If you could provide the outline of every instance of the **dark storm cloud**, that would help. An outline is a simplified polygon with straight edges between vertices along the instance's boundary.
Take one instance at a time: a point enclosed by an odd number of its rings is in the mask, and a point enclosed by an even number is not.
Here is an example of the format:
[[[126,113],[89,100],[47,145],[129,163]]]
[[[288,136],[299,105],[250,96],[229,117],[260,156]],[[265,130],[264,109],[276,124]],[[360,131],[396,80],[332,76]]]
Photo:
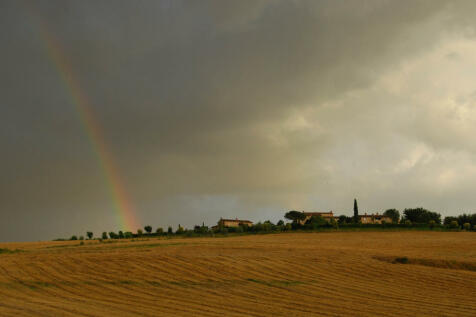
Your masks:
[[[70,95],[48,54],[39,29],[41,22],[59,43],[84,93],[88,96],[136,205],[143,223],[166,225],[178,222],[188,225],[206,220],[210,223],[220,216],[277,217],[288,208],[338,209],[344,212],[355,194],[368,199],[370,208],[390,207],[403,201],[414,204],[427,201],[407,191],[393,197],[385,190],[398,191],[383,184],[381,177],[371,166],[388,169],[416,146],[413,142],[431,143],[436,137],[430,130],[416,127],[399,105],[416,102],[395,93],[375,94],[372,90],[386,74],[439,47],[449,37],[460,36],[470,41],[474,33],[472,2],[449,3],[442,1],[161,1],[68,1],[32,2],[4,1],[0,6],[0,38],[4,44],[0,55],[3,66],[0,78],[2,113],[1,119],[2,177],[0,182],[2,218],[0,239],[35,239],[67,234],[91,228],[96,231],[115,229],[114,213],[101,172]],[[432,186],[402,179],[402,174],[390,174],[385,176],[419,189],[429,198],[434,191]],[[423,108],[409,114],[426,117],[428,112]],[[379,150],[384,143],[395,142],[391,150]],[[27,228],[28,234],[19,233],[19,219]],[[447,143],[463,132],[447,135]],[[450,207],[467,208],[472,201]],[[445,56],[459,56],[457,52],[445,52]],[[375,191],[386,198],[370,197]],[[376,135],[374,126],[385,131]],[[432,147],[438,149],[440,142],[436,140]],[[444,164],[432,161],[438,167]]]

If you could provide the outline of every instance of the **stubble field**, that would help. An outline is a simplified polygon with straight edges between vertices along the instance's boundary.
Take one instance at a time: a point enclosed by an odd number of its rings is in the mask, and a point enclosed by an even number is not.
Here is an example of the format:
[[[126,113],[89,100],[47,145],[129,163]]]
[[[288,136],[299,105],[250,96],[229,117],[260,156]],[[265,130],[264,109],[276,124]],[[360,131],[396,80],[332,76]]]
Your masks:
[[[306,316],[310,315],[335,316],[476,316],[476,234],[468,232],[404,232],[362,232],[294,233],[218,238],[152,239],[131,242],[101,243],[97,241],[85,241],[85,245],[79,246],[79,242],[0,243],[0,248],[20,251],[0,253],[0,316],[244,316]],[[396,258],[405,258],[396,261],[409,263],[394,263]]]

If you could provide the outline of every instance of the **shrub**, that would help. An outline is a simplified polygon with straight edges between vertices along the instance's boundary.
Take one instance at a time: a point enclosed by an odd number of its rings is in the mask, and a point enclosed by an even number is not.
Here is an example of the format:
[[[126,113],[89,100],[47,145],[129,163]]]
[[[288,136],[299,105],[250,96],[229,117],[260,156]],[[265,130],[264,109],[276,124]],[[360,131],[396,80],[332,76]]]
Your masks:
[[[93,237],[93,232],[89,231],[88,230],[87,235],[87,236],[90,241]]]
[[[429,223],[430,230],[431,229],[433,229],[435,225],[435,221],[434,220],[430,220]]]
[[[103,240],[107,240],[108,238],[107,232],[103,232],[102,234],[102,238]]]
[[[69,239],[72,240],[78,240],[77,236],[75,235],[74,235]]]
[[[133,236],[132,232],[129,231],[124,233],[124,237],[127,239],[129,239],[133,238]]]
[[[409,259],[406,257],[399,257],[395,258],[395,259],[393,263],[406,264],[410,263],[409,262]]]
[[[169,234],[173,234],[173,228],[170,226],[169,225],[167,233]]]
[[[450,228],[454,229],[459,228],[459,225],[457,221],[456,220],[452,220],[454,221],[451,221],[450,226],[449,224]]]
[[[137,232],[137,236],[140,237],[143,235],[143,231],[140,229],[138,229]]]
[[[463,224],[463,228],[468,231],[471,229],[471,224],[467,222]]]
[[[123,231],[119,231],[118,233],[118,237],[119,239],[123,239],[125,237]]]
[[[412,222],[409,220],[405,220],[405,225],[410,226],[412,225]]]
[[[156,230],[156,234],[161,235],[163,234],[163,229],[160,227],[159,226]]]
[[[144,227],[144,230],[148,233],[146,234],[150,234],[152,231],[152,227],[148,225]]]

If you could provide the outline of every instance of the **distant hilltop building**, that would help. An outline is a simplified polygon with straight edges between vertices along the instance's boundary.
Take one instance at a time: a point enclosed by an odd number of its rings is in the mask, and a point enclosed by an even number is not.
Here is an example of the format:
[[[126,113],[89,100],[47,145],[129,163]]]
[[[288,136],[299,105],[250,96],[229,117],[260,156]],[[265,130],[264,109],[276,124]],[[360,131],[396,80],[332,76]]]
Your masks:
[[[304,219],[299,221],[300,224],[303,225],[313,216],[319,216],[323,218],[328,221],[330,221],[335,218],[333,212],[334,211],[324,212],[307,212],[303,211],[302,213],[306,216]]]
[[[374,214],[371,214],[367,215],[366,213],[363,215],[359,215],[359,221],[363,224],[373,224],[392,223],[392,218],[384,215],[379,215],[378,213]]]
[[[237,218],[235,219],[226,219],[220,218],[220,219],[217,224],[218,225],[213,227],[213,228],[224,227],[222,228],[232,227],[247,226],[252,226],[253,224],[254,223],[248,220],[241,220]]]

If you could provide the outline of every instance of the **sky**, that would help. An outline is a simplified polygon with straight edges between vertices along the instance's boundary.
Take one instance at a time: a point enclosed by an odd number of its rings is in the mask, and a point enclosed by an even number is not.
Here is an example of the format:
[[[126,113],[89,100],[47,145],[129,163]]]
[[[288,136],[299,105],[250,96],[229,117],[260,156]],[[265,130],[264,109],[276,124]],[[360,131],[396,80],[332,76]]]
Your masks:
[[[102,231],[135,230],[148,224],[154,227],[214,225],[220,217],[278,221],[287,210],[330,211],[351,216],[354,197],[358,200],[360,212],[381,212],[390,208],[424,207],[446,216],[476,211],[476,160],[476,1],[302,1],[292,0],[260,1],[67,1],[4,1],[0,2],[0,241],[45,240],[93,231],[98,236]]]

